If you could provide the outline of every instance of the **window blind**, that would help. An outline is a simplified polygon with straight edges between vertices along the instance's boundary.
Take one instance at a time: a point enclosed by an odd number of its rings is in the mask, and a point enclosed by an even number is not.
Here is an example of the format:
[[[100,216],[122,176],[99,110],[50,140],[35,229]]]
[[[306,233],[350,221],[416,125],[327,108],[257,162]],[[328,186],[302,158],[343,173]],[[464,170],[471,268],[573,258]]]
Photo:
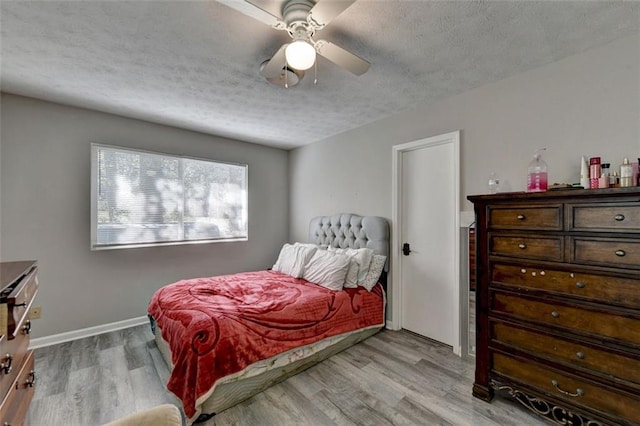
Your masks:
[[[238,240],[247,240],[247,196],[248,174],[246,165],[231,164],[128,149],[106,145],[92,144],[92,249]]]

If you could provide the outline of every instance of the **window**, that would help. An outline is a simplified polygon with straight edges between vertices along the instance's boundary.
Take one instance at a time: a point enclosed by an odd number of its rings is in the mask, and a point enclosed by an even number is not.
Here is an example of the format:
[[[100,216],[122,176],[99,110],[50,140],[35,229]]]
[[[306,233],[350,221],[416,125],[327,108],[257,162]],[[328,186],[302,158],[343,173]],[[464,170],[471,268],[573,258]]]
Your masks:
[[[247,195],[248,165],[230,164],[127,149],[111,146],[92,144],[91,225],[91,246],[92,250],[133,247],[238,240],[247,241]]]

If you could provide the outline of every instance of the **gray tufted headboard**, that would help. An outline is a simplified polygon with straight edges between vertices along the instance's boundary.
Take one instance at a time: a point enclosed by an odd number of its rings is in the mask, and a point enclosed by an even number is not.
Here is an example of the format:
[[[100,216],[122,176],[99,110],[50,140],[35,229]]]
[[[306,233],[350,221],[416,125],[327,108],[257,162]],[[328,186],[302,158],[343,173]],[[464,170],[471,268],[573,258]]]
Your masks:
[[[385,255],[387,259],[384,270],[388,271],[389,267],[390,235],[388,222],[384,217],[370,216],[362,216],[344,213],[330,216],[321,216],[315,217],[310,221],[309,234],[309,242],[324,245],[343,248],[369,248],[374,250],[376,254]]]

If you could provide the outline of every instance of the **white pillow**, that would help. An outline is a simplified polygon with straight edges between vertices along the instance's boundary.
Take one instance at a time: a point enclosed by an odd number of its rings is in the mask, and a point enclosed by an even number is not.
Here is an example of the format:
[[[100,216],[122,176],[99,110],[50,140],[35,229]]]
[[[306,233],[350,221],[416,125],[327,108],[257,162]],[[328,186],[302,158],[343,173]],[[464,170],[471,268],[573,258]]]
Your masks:
[[[275,271],[289,275],[295,278],[301,278],[303,274],[305,265],[318,248],[298,245],[285,244],[281,250],[278,258],[272,269]]]
[[[326,246],[318,245],[319,244],[308,243],[296,242],[295,241],[294,246],[300,246],[319,249],[325,250],[326,248]]]
[[[376,285],[385,265],[386,256],[380,255],[374,255],[369,266],[367,276],[361,285],[369,291]]]
[[[370,263],[372,259],[375,252],[372,249],[364,248],[355,249],[351,248],[343,249],[339,248],[335,248],[334,251],[338,253],[342,253],[347,255],[358,264],[357,284],[362,285],[367,275]],[[332,250],[331,246],[328,250]]]
[[[341,254],[323,250],[317,250],[306,264],[304,270],[302,278],[312,283],[320,285],[329,289],[337,291],[342,289],[349,266],[350,261],[348,256]]]
[[[358,288],[358,274],[359,266],[356,260],[351,256],[349,256],[350,260],[350,264],[345,279],[344,288]],[[346,254],[346,249],[331,247],[333,246],[328,246],[327,250],[335,253]]]

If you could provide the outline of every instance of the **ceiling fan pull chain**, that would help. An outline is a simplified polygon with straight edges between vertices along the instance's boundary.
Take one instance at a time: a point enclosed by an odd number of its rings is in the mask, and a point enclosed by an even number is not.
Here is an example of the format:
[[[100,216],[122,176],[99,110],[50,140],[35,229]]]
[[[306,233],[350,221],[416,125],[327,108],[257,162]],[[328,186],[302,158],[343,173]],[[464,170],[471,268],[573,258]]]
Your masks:
[[[288,65],[285,56],[284,64],[284,68],[283,66],[285,78],[285,88],[287,89],[289,88],[288,83]]]
[[[314,85],[317,84],[317,62],[318,62],[316,58],[316,61],[314,63]]]

